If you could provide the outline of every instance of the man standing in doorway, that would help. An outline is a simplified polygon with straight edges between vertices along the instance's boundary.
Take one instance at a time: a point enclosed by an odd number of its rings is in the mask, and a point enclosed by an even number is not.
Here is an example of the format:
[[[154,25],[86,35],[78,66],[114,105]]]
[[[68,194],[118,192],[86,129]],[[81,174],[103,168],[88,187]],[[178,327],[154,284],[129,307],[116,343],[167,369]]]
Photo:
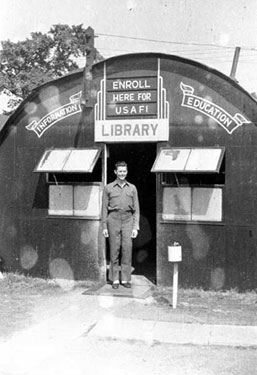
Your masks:
[[[128,170],[126,162],[122,161],[116,163],[114,172],[116,176],[116,180],[105,186],[103,193],[102,211],[103,229],[103,233],[104,237],[109,239],[110,249],[110,261],[109,278],[112,282],[112,289],[119,289],[119,262],[120,250],[121,252],[121,284],[127,288],[131,288],[131,272],[132,250],[132,239],[137,237],[139,228],[139,205],[137,188],[126,180]]]

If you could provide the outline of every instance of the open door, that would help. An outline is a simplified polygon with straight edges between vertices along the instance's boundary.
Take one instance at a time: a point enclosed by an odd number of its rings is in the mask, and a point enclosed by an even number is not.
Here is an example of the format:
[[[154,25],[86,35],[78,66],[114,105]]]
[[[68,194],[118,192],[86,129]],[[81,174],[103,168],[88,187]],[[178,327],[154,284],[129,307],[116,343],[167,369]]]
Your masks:
[[[138,275],[143,275],[156,284],[156,175],[150,172],[156,156],[156,144],[148,143],[125,143],[123,144],[111,144],[107,146],[108,150],[107,167],[107,184],[115,179],[114,168],[117,161],[125,160],[128,165],[128,175],[127,180],[132,183],[137,187],[140,205],[140,230],[137,238],[133,242],[133,250],[132,265],[134,268],[133,274]],[[109,250],[107,245],[107,263],[109,263]]]

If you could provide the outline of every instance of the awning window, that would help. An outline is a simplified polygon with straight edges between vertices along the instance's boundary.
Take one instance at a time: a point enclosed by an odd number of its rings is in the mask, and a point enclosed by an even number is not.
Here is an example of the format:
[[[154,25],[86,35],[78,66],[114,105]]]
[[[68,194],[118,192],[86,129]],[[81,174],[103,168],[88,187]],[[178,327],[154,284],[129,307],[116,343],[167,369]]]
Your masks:
[[[151,170],[153,172],[168,172],[193,173],[201,173],[205,172],[214,173],[218,173],[222,162],[225,150],[224,148],[220,148],[164,148],[160,149],[157,156],[153,166]]]
[[[100,154],[100,149],[96,148],[89,148],[85,149],[49,149],[45,151],[38,164],[34,171],[35,172],[47,172],[80,173],[91,173],[93,170],[97,160]]]

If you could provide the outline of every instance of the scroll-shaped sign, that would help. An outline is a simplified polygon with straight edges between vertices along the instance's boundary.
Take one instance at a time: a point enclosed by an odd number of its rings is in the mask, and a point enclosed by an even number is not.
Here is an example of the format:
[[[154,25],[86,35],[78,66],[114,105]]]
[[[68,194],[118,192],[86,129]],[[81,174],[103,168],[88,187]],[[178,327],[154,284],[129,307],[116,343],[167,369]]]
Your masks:
[[[81,107],[80,100],[82,93],[81,91],[69,97],[70,101],[66,104],[57,108],[52,111],[48,113],[39,120],[34,120],[29,124],[26,127],[27,130],[32,131],[36,134],[39,139],[50,127],[51,127],[56,123],[68,117],[78,113],[82,111]]]
[[[241,113],[237,113],[233,115],[229,114],[226,110],[212,102],[204,98],[194,95],[194,88],[181,82],[180,87],[183,93],[183,97],[181,105],[185,107],[193,109],[206,115],[212,119],[220,125],[230,134],[231,134],[239,127],[244,124],[250,123],[250,121],[245,118]]]

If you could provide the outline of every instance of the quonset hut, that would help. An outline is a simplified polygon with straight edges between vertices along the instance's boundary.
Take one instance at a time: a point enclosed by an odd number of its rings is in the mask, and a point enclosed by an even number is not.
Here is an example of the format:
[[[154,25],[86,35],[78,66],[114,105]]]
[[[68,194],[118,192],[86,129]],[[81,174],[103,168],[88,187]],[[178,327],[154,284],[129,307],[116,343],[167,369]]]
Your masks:
[[[118,56],[100,62],[92,66],[92,80],[85,90],[89,99],[86,106],[82,105],[84,93],[82,89],[83,71],[76,72],[36,88],[9,119],[1,131],[0,164],[1,183],[0,188],[1,238],[0,254],[9,270],[18,270],[36,276],[99,280],[107,280],[108,250],[102,234],[101,219],[101,195],[104,184],[112,180],[114,165],[117,160],[126,159],[129,167],[128,179],[138,187],[141,210],[141,228],[139,236],[134,243],[133,265],[135,274],[142,274],[161,285],[169,285],[172,281],[172,267],[167,256],[167,248],[177,241],[182,247],[182,261],[180,265],[179,283],[183,286],[198,286],[217,289],[235,287],[242,289],[256,288],[257,264],[256,252],[257,248],[257,102],[233,80],[219,72],[193,61],[165,54],[145,53]]]

